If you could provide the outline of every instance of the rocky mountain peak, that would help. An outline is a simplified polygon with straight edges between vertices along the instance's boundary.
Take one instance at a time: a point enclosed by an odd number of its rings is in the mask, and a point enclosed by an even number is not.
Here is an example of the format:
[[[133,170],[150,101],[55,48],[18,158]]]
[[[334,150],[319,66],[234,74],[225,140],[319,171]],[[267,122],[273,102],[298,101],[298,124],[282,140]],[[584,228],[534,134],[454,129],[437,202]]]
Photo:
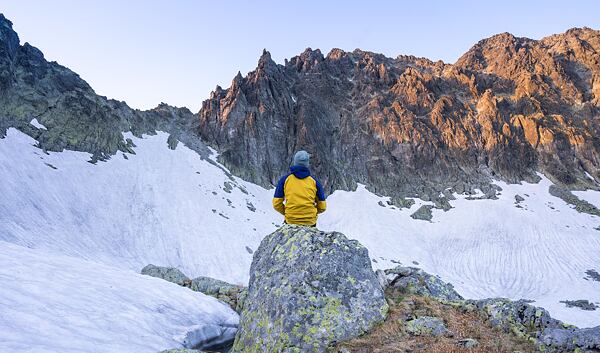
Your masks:
[[[324,56],[319,49],[313,50],[311,48],[307,48],[298,56],[294,57],[287,63],[286,67],[290,68],[294,68],[297,72],[306,72],[311,70],[317,66],[321,62],[325,60]]]
[[[13,62],[17,54],[17,51],[19,47],[19,39],[17,33],[12,28],[12,22],[5,18],[3,14],[0,14],[0,88],[5,89],[10,85],[13,78]]]
[[[176,134],[177,138],[204,154],[207,150],[198,140],[197,135],[193,136],[195,141],[189,140],[197,122],[190,110],[172,107],[162,104],[153,110],[143,111],[131,109],[125,103],[99,96],[93,90],[79,75],[55,62],[48,62],[41,51],[28,43],[20,45],[17,34],[12,30],[12,23],[0,14],[0,138],[5,136],[8,127],[14,127],[36,139],[40,148],[50,151],[61,151],[65,149],[88,152],[92,155],[90,162],[107,159],[119,152],[132,153],[131,145],[123,136],[123,131],[129,131],[138,136],[144,133],[152,133],[158,129]],[[35,118],[46,129],[37,129],[29,123]]]
[[[38,61],[43,61],[45,60],[44,55],[42,51],[26,42],[27,43],[24,43],[21,49],[24,54],[24,56],[31,58],[33,58]]]
[[[338,60],[347,55],[347,54],[344,50],[337,48],[333,48],[327,55],[327,59],[332,60]]]
[[[375,191],[400,197],[414,195],[436,200],[444,189],[469,190],[473,188],[489,189],[490,176],[513,182],[537,179],[536,172],[542,171],[554,181],[572,187],[597,187],[585,174],[600,176],[596,161],[600,156],[598,97],[600,93],[600,43],[597,30],[576,29],[537,41],[504,33],[483,40],[476,44],[453,65],[412,56],[399,56],[394,59],[358,49],[350,53],[335,48],[325,58],[319,50],[308,49],[280,66],[263,53],[256,71],[241,80],[246,83],[238,93],[204,102],[200,115],[200,134],[209,142],[222,150],[221,161],[237,174],[263,185],[270,185],[287,169],[292,153],[301,147],[314,155],[313,169],[329,190],[353,188],[359,181]],[[267,76],[265,66],[272,67]]]
[[[503,33],[478,42],[453,65],[412,56],[389,57],[359,49],[349,52],[334,48],[325,58],[320,50],[309,48],[283,65],[276,64],[267,50],[263,51],[256,69],[245,76],[238,72],[227,90],[217,86],[196,117],[185,109],[161,107],[145,112],[130,109],[126,104],[99,97],[77,74],[53,62],[47,62],[40,51],[27,43],[21,46],[10,22],[3,15],[0,19],[0,117],[0,137],[10,127],[16,127],[38,140],[42,148],[59,151],[65,148],[89,152],[98,160],[129,149],[121,131],[143,133],[158,127],[174,133],[191,145],[197,134],[219,150],[221,160],[234,174],[268,187],[287,171],[293,153],[300,148],[313,154],[312,167],[328,190],[356,188],[357,183],[367,184],[371,191],[392,196],[401,205],[406,196],[417,196],[445,205],[444,191],[470,192],[479,189],[492,196],[491,177],[513,182],[537,180],[537,172],[542,172],[555,182],[571,188],[599,187],[587,174],[598,180],[600,153],[600,32],[589,28],[575,29],[538,40],[517,37]],[[47,130],[33,129],[29,123],[35,117]]]
[[[16,37],[16,34],[12,28],[13,24],[10,20],[8,20],[1,12],[0,14],[0,33],[4,34],[5,33],[12,32]],[[6,38],[2,38],[3,42]]]
[[[259,59],[258,63],[257,70],[262,71],[269,73],[270,73],[277,68],[277,64],[272,60],[270,52],[263,48],[263,52]]]
[[[238,72],[234,78],[233,82],[239,82],[243,80],[243,77],[240,71],[238,71]]]
[[[14,54],[19,45],[19,39],[17,34],[12,27],[13,25],[11,21],[7,19],[4,15],[0,13],[0,41],[2,44],[1,49],[7,49],[7,52],[0,52],[0,55],[8,54],[14,57]]]

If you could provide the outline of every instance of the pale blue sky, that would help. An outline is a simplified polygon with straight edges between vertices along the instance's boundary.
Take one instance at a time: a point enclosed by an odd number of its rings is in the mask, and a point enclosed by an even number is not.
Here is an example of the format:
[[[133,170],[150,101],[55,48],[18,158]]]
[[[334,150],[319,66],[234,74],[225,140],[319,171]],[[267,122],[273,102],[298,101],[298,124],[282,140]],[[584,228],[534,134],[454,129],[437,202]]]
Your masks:
[[[452,63],[480,39],[502,32],[538,39],[574,27],[587,26],[600,30],[600,0],[562,1],[333,1],[194,1],[104,0],[100,1],[64,0],[44,1],[22,0],[0,1],[0,11],[13,22],[22,42],[29,42],[43,51],[47,59],[57,61],[78,73],[100,94],[125,101],[134,108],[148,109],[162,102],[187,107],[196,112],[217,84],[227,88],[238,70],[245,74],[254,69],[263,48],[267,48],[278,63],[303,51],[306,47],[319,48],[326,54],[333,47],[350,51],[356,48],[382,53],[394,57],[400,54],[409,54]]]

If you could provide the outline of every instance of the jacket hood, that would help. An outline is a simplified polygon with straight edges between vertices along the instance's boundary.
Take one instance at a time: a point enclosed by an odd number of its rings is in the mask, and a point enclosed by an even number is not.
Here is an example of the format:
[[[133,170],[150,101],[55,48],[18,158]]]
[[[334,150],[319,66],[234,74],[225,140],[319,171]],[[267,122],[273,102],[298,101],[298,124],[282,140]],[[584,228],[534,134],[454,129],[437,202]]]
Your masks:
[[[290,168],[290,172],[296,177],[300,179],[303,179],[311,175],[310,172],[309,168],[299,165],[295,165]]]

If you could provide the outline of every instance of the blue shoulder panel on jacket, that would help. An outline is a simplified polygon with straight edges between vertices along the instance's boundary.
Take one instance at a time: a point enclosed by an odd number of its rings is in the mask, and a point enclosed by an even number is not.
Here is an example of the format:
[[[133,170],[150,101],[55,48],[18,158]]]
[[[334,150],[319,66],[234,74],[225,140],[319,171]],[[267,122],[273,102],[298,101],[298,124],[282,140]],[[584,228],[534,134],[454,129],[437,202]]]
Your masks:
[[[296,165],[291,167],[290,168],[290,172],[299,179],[303,179],[311,175],[310,170],[308,167]]]
[[[321,184],[317,179],[313,177],[313,178],[316,182],[317,192],[317,199],[320,201],[325,201],[326,199],[325,195],[324,190]]]
[[[274,198],[284,198],[284,188],[285,182],[287,178],[290,174],[287,174],[280,178],[276,187],[274,195]]]

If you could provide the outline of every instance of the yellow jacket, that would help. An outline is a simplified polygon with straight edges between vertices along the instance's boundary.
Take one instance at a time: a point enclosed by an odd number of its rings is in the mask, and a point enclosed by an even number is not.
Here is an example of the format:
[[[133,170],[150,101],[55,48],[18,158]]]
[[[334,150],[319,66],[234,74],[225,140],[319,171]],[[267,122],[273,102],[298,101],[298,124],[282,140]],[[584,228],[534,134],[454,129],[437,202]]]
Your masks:
[[[316,225],[317,218],[317,214],[324,212],[326,208],[325,194],[319,181],[310,175],[310,171],[307,167],[301,166],[294,166],[290,168],[291,173],[282,177],[278,182],[273,200],[273,208],[285,216],[285,222],[289,224],[308,225]]]

